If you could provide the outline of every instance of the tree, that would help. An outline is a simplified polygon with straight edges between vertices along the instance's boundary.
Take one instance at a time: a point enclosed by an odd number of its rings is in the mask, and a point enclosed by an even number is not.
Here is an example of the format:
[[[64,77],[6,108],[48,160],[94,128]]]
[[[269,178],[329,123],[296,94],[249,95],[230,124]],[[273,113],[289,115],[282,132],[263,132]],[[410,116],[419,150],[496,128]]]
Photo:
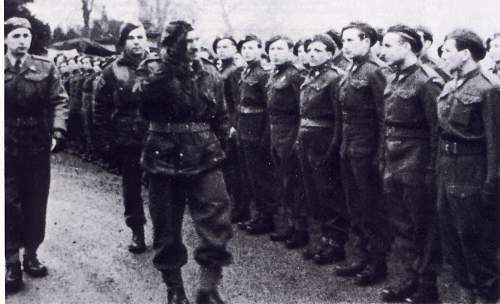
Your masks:
[[[82,10],[84,26],[82,32],[83,36],[88,37],[90,36],[90,16],[92,12],[94,4],[94,0],[81,0],[82,2]]]
[[[66,39],[66,36],[64,32],[61,27],[59,27],[59,26],[55,28],[52,35],[52,42],[57,42],[62,41]]]

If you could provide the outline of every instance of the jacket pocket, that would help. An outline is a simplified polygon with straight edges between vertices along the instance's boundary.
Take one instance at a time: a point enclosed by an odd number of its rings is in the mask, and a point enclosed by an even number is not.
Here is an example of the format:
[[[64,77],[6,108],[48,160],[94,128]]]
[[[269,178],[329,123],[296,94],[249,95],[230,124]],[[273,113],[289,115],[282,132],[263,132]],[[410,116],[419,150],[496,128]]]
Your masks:
[[[481,101],[481,97],[476,95],[467,94],[463,93],[464,94],[457,95],[452,105],[450,111],[450,121],[460,125],[468,125],[470,121],[472,113],[476,107]]]

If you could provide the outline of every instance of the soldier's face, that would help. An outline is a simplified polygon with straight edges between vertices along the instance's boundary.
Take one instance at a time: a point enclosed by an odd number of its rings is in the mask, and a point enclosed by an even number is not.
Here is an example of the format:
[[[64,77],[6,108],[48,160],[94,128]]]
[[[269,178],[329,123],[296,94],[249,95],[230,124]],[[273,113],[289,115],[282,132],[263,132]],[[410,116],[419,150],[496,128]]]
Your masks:
[[[444,68],[451,72],[454,72],[458,70],[462,67],[466,60],[466,50],[459,51],[456,47],[456,43],[454,39],[449,39],[444,42],[442,49],[442,54],[441,58],[442,58],[444,64]]]
[[[364,56],[370,49],[370,39],[366,38],[361,39],[362,33],[359,29],[351,28],[345,30],[342,34],[342,38],[343,46],[342,51],[347,58],[352,59],[360,56]]]
[[[261,48],[259,47],[259,43],[256,41],[248,41],[243,44],[241,48],[241,54],[244,60],[247,62],[255,61],[256,59],[260,58],[261,52]]]
[[[21,56],[25,55],[28,51],[31,45],[32,39],[32,35],[30,30],[25,28],[17,28],[9,33],[5,38],[5,44],[7,48],[7,51],[15,56]]]
[[[269,46],[269,56],[272,63],[276,65],[279,65],[284,63],[290,61],[291,57],[291,51],[289,47],[287,42],[284,40],[278,40],[274,42]]]
[[[236,53],[236,48],[234,44],[231,40],[227,39],[223,39],[218,42],[216,47],[217,55],[221,60],[233,58]]]
[[[199,58],[199,54],[201,47],[199,34],[196,31],[192,30],[194,31],[190,31],[187,35],[187,56],[189,60],[195,60]]]
[[[125,44],[124,51],[130,54],[135,55],[141,55],[145,53],[147,40],[146,35],[144,28],[140,27],[131,31],[127,37]]]
[[[393,33],[389,33],[384,36],[382,44],[381,53],[381,57],[387,64],[391,66],[393,65],[397,65],[404,61],[405,58],[408,53],[408,48],[407,44],[402,43],[401,38],[398,34]]]
[[[308,52],[310,59],[310,65],[314,67],[314,66],[318,66],[323,64],[324,63],[328,60],[332,58],[332,53],[326,49],[326,45],[321,42],[317,41],[310,43],[308,47]]]
[[[299,46],[297,51],[298,55],[299,62],[303,65],[309,64],[310,58],[309,59],[309,55],[306,51],[303,45]]]
[[[490,41],[490,46],[489,53],[492,60],[496,62],[500,62],[500,37],[498,37]]]

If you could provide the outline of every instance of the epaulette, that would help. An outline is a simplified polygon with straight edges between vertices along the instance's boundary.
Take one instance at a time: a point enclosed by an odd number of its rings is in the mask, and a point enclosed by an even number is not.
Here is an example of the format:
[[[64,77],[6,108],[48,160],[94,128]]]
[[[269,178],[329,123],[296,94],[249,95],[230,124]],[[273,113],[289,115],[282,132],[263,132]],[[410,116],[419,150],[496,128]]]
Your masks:
[[[34,59],[50,63],[52,62],[51,60],[45,57],[37,55],[31,55],[33,59]]]
[[[425,64],[420,64],[419,66],[426,76],[428,76],[430,81],[441,86],[444,86],[445,82],[439,74],[431,67]]]

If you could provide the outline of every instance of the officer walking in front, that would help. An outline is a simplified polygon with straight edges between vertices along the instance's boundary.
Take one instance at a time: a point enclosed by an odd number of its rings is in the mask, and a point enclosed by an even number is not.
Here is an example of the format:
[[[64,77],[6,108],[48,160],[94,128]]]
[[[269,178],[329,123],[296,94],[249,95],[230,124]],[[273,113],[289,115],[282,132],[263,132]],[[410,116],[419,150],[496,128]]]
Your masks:
[[[350,23],[342,31],[343,53],[351,59],[353,63],[340,83],[338,109],[339,118],[337,122],[342,131],[340,150],[340,158],[342,176],[350,218],[350,225],[353,237],[355,237],[353,260],[351,264],[336,269],[336,276],[355,276],[355,285],[371,285],[385,278],[387,272],[386,257],[390,245],[388,235],[386,216],[386,211],[382,198],[381,177],[378,168],[383,156],[384,135],[383,98],[387,68],[371,51],[371,47],[377,42],[377,31],[367,23]]]
[[[94,109],[94,114],[97,136],[100,143],[98,145],[107,159],[116,158],[119,164],[122,177],[122,193],[126,225],[132,230],[132,241],[127,250],[134,253],[142,253],[146,249],[144,237],[144,225],[146,221],[144,213],[143,200],[141,195],[142,185],[142,175],[143,171],[140,165],[140,158],[146,132],[146,123],[139,114],[139,107],[141,100],[132,91],[135,81],[137,67],[147,54],[146,45],[146,33],[141,24],[126,23],[121,26],[119,41],[116,48],[123,51],[118,58],[104,69],[97,85]]]
[[[197,295],[196,304],[223,304],[217,289],[222,279],[222,267],[231,264],[232,256],[226,247],[232,235],[230,216],[230,201],[221,167],[226,155],[222,148],[229,138],[228,117],[224,100],[223,83],[214,67],[198,59],[199,39],[190,24],[184,21],[175,21],[168,24],[161,41],[161,57],[148,59],[139,67],[140,76],[136,88],[140,93],[142,102],[140,109],[143,116],[150,124],[141,164],[148,173],[150,208],[153,225],[155,255],[153,261],[154,265],[162,274],[168,290],[168,304],[189,303],[185,294],[181,272],[181,267],[187,263],[187,250],[182,240],[182,227],[185,208],[188,205],[200,242],[194,253],[194,258],[201,268],[200,277],[200,288]]]
[[[498,88],[494,88],[495,80],[481,71],[478,62],[484,58],[486,53],[482,39],[475,33],[469,30],[458,29],[448,34],[445,39],[442,57],[446,66],[457,77],[447,83],[438,99],[439,134],[438,185],[438,206],[443,248],[447,260],[451,265],[456,279],[468,292],[468,300],[473,304],[476,296],[492,303],[496,302],[499,296],[498,247],[498,194],[499,144],[498,121],[500,116]]]
[[[307,208],[311,213],[312,217],[318,221],[320,225],[321,236],[319,244],[311,245],[303,254],[306,259],[312,257],[317,264],[328,264],[345,259],[344,246],[347,240],[348,225],[344,194],[340,177],[338,151],[340,136],[339,130],[335,123],[336,116],[337,88],[339,80],[343,74],[342,70],[333,66],[331,62],[336,51],[335,43],[327,34],[319,34],[312,37],[304,46],[309,54],[310,70],[305,80],[301,86],[300,97],[300,124],[297,142],[303,184],[306,196]],[[301,245],[307,244],[308,235],[301,236]]]
[[[442,89],[442,81],[436,73],[430,74],[431,69],[425,69],[419,65],[417,54],[422,50],[422,43],[419,35],[413,28],[403,25],[397,25],[389,28],[384,36],[382,46],[382,57],[394,71],[388,78],[384,96],[385,141],[384,154],[384,192],[389,211],[389,220],[392,225],[397,244],[401,245],[400,249],[405,273],[400,283],[382,290],[382,301],[395,302],[406,300],[413,303],[434,302],[438,300],[438,293],[436,279],[440,266],[440,255],[437,236],[435,198],[435,165],[437,138],[437,114],[436,99]]]
[[[5,99],[4,127],[5,143],[5,260],[6,264],[5,287],[7,292],[19,291],[23,284],[19,251],[24,247],[23,270],[32,277],[42,277],[48,274],[47,268],[38,260],[37,249],[44,240],[46,213],[50,182],[50,150],[55,153],[63,149],[68,111],[68,99],[55,66],[51,61],[28,53],[32,39],[31,24],[25,18],[13,17],[4,22],[6,47],[4,77]]]

